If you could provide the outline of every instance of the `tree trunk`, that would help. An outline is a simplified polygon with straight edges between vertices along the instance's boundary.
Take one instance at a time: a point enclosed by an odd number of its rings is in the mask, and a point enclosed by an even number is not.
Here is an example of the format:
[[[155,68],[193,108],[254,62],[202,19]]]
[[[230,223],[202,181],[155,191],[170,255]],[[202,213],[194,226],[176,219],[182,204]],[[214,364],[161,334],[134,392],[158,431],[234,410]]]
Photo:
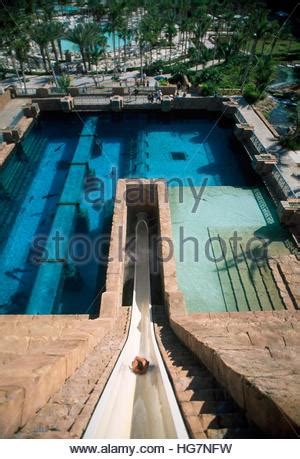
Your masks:
[[[51,70],[52,67],[50,58],[47,46],[45,49],[45,52],[49,68]]]
[[[124,64],[126,67],[127,55],[127,42],[125,34],[124,37],[124,43],[123,47],[124,55]]]
[[[40,51],[42,59],[45,72],[48,73],[47,63],[45,53],[45,51],[43,47],[40,47]]]
[[[62,47],[61,39],[59,39],[57,40],[59,52],[61,60],[65,59],[64,58],[63,54]]]
[[[26,79],[24,71],[24,67],[23,62],[20,61],[20,68],[22,75],[24,87],[25,93],[26,95],[27,93]]]
[[[52,40],[51,43],[52,51],[54,54],[56,63],[58,63],[59,59],[59,58],[56,46],[54,40]]]
[[[83,48],[80,45],[80,51],[82,58],[84,68],[85,72],[86,74],[88,70],[87,67],[85,57],[85,53]]]
[[[279,36],[278,36],[273,39],[269,55],[270,58],[273,54],[274,49],[278,40]]]
[[[113,75],[116,76],[116,43],[115,30],[112,31],[113,39]]]
[[[140,77],[143,82],[143,72],[144,74],[143,69],[143,49],[141,45],[140,46]]]
[[[20,89],[22,90],[22,81],[21,81],[19,73],[17,67],[15,58],[14,57],[12,58],[13,66],[15,71],[20,85]]]

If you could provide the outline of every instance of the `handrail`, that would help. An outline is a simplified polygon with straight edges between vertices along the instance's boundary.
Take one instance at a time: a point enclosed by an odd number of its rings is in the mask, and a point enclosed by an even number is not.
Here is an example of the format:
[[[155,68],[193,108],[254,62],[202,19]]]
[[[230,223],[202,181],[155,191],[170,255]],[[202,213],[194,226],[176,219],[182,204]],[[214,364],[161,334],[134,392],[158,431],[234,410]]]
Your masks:
[[[254,133],[253,133],[250,139],[258,151],[258,152],[263,154],[267,154],[268,152],[262,143]]]
[[[275,164],[271,172],[272,176],[275,180],[284,194],[287,198],[295,198],[297,197],[295,193],[290,186],[286,180],[283,176],[280,170],[276,164]]]

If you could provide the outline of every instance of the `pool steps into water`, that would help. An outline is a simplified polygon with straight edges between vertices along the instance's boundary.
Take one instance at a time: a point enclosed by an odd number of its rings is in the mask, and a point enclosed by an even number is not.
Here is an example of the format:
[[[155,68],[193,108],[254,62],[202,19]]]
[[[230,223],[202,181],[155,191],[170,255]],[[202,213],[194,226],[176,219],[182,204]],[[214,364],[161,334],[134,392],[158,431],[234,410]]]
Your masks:
[[[240,245],[235,255],[230,243],[232,259],[228,260],[228,256],[221,261],[215,263],[226,309],[229,312],[241,311],[280,310],[286,309],[281,298],[270,268],[265,262],[262,266],[259,262],[247,259],[244,248]],[[222,253],[222,247],[220,242],[220,253]]]

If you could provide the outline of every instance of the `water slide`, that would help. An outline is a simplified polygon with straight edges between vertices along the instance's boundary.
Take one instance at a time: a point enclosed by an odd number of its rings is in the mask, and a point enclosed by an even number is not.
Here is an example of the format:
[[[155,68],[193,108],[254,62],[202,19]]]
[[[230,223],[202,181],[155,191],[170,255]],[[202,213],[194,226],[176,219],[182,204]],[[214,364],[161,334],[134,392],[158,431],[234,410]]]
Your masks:
[[[150,293],[149,246],[148,228],[145,218],[145,214],[140,213],[136,227],[136,257],[133,300],[131,320],[128,338],[99,401],[85,433],[84,438],[125,438],[189,438],[184,424],[168,377],[156,342],[152,320]],[[146,357],[150,364],[148,371],[145,375],[135,375],[129,368],[136,355]]]

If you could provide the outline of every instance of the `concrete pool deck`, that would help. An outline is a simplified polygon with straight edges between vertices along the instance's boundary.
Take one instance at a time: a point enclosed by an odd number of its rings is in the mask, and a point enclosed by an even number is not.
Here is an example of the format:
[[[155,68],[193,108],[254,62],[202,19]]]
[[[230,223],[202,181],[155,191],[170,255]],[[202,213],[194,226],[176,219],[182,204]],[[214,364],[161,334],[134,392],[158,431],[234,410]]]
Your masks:
[[[9,127],[16,116],[21,112],[25,105],[29,103],[31,99],[27,99],[17,98],[16,99],[12,99],[8,101],[6,105],[1,109],[0,114],[0,128],[3,129]]]
[[[252,106],[247,103],[243,97],[233,97],[238,103],[238,108],[241,113],[249,125],[253,127],[255,134],[267,151],[269,153],[275,154],[278,160],[278,168],[293,191],[299,190],[299,177],[300,171],[298,165],[300,161],[300,151],[296,151],[296,152],[282,148],[278,143],[278,138],[274,137],[274,133],[270,130],[257,113]]]

